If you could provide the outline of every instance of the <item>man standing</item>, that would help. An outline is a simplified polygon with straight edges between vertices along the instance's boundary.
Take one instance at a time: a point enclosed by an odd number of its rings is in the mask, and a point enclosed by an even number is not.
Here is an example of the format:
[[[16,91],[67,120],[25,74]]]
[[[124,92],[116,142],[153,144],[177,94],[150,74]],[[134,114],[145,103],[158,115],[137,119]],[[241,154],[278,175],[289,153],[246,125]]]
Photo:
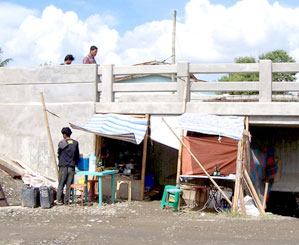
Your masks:
[[[75,171],[75,167],[78,163],[79,159],[79,145],[77,141],[70,138],[72,132],[69,127],[64,127],[61,131],[64,139],[60,141],[58,145],[59,173],[59,182],[57,194],[57,200],[56,205],[63,205],[62,199],[62,195],[64,186],[66,186],[66,191],[64,199],[64,204],[68,204],[69,200],[70,192],[70,186],[73,181]]]
[[[89,54],[83,59],[83,64],[96,64],[95,55],[96,57],[98,49],[96,46],[92,46],[91,45],[90,50]]]

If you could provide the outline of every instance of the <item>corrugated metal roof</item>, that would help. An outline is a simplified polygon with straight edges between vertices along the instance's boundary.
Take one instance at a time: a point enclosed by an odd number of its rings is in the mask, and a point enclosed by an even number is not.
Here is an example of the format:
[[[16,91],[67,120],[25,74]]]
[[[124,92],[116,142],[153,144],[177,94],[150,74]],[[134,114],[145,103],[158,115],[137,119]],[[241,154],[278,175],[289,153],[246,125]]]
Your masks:
[[[144,74],[137,74],[135,75],[128,75],[117,77],[116,76],[115,81],[119,82],[120,81],[132,79],[136,78],[140,78],[150,76],[152,75]],[[155,61],[151,61],[135,64],[133,66],[150,65],[170,65],[170,63],[163,62],[154,60]],[[191,81],[194,82],[205,82],[207,81],[197,79],[194,75],[191,75],[190,78]],[[170,77],[171,79],[171,74],[167,75],[168,74],[160,74],[160,76]]]

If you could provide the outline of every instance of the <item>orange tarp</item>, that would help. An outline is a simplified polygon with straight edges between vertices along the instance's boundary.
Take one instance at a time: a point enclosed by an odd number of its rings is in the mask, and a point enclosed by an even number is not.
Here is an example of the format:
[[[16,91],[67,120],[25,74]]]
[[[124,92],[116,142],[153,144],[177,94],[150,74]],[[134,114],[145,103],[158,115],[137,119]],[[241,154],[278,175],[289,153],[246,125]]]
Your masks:
[[[218,136],[213,136],[209,137],[184,137],[183,141],[203,166],[209,174],[213,173],[215,165],[220,164],[221,175],[227,175],[236,173],[236,165],[238,145],[238,141],[230,138],[225,137],[221,137],[221,141],[218,141]],[[200,167],[184,147],[183,146],[182,157],[182,175],[204,175],[204,173]]]

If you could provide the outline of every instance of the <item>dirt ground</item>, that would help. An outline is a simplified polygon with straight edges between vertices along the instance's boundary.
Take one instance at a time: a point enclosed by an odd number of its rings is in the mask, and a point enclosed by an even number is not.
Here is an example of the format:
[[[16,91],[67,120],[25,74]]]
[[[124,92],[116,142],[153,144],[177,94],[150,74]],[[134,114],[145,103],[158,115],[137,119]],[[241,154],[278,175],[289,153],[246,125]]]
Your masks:
[[[274,215],[259,217],[238,216],[234,217],[228,214],[219,214],[211,212],[204,212],[192,211],[185,208],[178,212],[173,212],[173,208],[160,209],[160,201],[146,201],[142,202],[136,201],[129,203],[125,201],[114,204],[107,202],[100,208],[96,202],[83,206],[76,204],[68,206],[55,206],[49,209],[35,208],[25,208],[20,206],[20,196],[10,189],[8,201],[14,200],[14,206],[0,208],[0,244],[120,244],[124,245],[129,244],[243,244],[299,244],[299,219]],[[10,177],[5,178],[0,173],[0,185],[7,190]],[[19,182],[13,187],[19,189],[23,184]],[[11,184],[18,180],[10,180]]]

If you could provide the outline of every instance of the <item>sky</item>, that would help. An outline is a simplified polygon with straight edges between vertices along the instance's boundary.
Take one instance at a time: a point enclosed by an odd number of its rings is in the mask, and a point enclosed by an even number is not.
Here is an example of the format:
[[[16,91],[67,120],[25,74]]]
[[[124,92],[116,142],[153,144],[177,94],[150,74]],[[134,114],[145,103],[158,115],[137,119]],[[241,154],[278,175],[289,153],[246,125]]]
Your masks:
[[[176,33],[176,61],[187,61],[194,64],[205,63],[233,63],[236,57],[250,56],[258,59],[259,55],[278,49],[283,49],[299,63],[299,1],[295,0],[169,0],[72,0],[58,0],[54,1],[42,0],[11,0],[9,1],[0,1],[0,47],[3,52],[0,59],[13,58],[8,66],[37,66],[43,64],[57,65],[63,62],[65,55],[72,54],[75,58],[74,64],[81,64],[84,56],[88,54],[90,46],[95,44],[99,49],[96,59],[98,64],[130,65],[154,60],[171,62],[172,48],[173,12],[177,10]]]

